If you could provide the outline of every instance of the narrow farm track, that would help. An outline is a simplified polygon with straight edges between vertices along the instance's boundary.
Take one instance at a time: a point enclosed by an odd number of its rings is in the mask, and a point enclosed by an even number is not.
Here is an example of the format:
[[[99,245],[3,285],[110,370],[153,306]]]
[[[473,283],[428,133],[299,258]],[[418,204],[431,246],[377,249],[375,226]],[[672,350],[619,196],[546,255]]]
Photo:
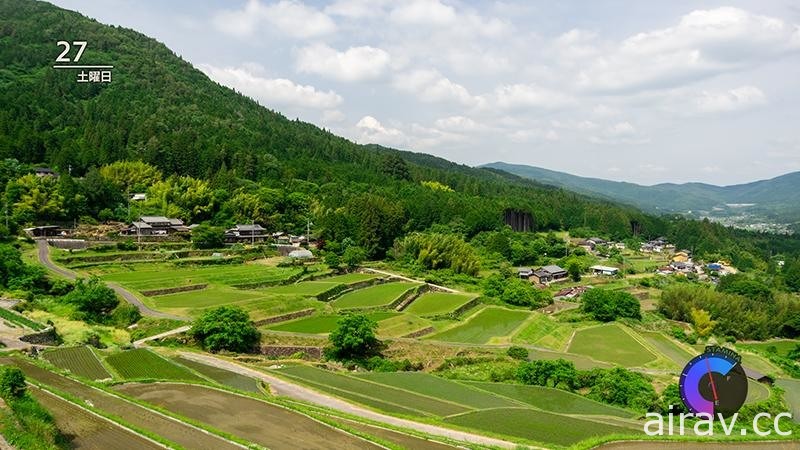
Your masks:
[[[321,393],[278,377],[209,355],[187,352],[179,352],[182,357],[199,362],[261,380],[269,384],[272,390],[278,395],[319,405],[340,411],[345,413],[395,426],[411,429],[432,435],[475,444],[503,448],[518,448],[517,444],[503,440],[429,424],[417,422],[388,415],[358,406],[337,398]]]
[[[107,286],[112,289],[127,302],[137,307],[142,315],[151,317],[187,321],[188,318],[165,313],[151,309],[132,293],[115,283],[106,282]],[[71,280],[77,278],[77,274],[71,270],[61,267],[54,263],[50,257],[50,253],[49,246],[46,239],[37,239],[38,253],[38,261],[49,270]]]

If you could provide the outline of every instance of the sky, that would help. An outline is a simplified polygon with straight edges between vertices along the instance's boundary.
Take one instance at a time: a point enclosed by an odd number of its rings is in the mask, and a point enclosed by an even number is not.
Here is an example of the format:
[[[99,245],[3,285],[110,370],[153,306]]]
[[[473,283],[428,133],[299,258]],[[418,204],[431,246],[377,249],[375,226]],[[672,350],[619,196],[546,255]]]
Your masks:
[[[579,175],[647,184],[696,181],[727,185],[769,178],[800,169],[800,5],[790,0],[645,2],[632,0],[553,1],[349,0],[314,1],[289,0],[175,1],[143,0],[57,0],[53,3],[82,13],[104,23],[133,28],[160,41],[215,80],[257,100],[261,105],[318,125],[359,143],[373,143],[431,154],[471,166],[497,161],[532,165]]]

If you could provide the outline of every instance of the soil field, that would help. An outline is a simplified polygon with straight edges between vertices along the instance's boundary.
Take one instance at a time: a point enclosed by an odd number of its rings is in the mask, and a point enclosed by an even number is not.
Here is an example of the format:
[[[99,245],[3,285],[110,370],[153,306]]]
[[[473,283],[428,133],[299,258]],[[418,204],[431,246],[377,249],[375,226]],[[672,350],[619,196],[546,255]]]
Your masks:
[[[213,380],[222,385],[227,386],[242,391],[256,393],[260,393],[258,383],[255,379],[248,377],[226,370],[218,368],[180,357],[176,357],[175,360],[182,365],[190,368]]]
[[[159,383],[155,384],[128,384],[115,387],[121,392],[195,420],[206,423],[218,429],[272,449],[378,449],[376,445],[287,409],[261,401],[201,386],[170,383]]]

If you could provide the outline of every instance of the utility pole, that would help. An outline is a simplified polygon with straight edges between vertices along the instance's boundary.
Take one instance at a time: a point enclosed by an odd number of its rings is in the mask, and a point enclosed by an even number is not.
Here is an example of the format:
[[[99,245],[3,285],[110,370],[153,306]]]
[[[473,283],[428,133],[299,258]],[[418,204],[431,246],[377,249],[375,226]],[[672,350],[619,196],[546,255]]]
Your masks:
[[[251,246],[254,246],[255,232],[255,223],[254,219],[251,219],[252,224],[251,235]]]

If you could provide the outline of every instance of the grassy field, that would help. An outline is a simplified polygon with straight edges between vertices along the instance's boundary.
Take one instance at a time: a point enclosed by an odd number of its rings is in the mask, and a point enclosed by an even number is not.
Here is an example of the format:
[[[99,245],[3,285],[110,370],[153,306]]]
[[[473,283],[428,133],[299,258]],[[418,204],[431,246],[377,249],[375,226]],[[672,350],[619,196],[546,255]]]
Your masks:
[[[420,316],[430,316],[446,314],[454,311],[468,302],[475,298],[475,294],[457,294],[441,292],[425,292],[403,311]]]
[[[225,286],[214,285],[205,289],[151,297],[149,301],[156,309],[193,308],[200,308],[251,300],[264,297],[264,294],[257,291],[249,290],[237,289]]]
[[[343,316],[335,315],[319,315],[291,321],[278,323],[267,328],[271,330],[302,333],[317,334],[329,333],[335,329],[338,321]],[[393,317],[398,314],[393,312],[383,311],[365,314],[373,320],[378,321]]]
[[[378,334],[381,336],[390,337],[400,337],[421,329],[431,326],[431,321],[411,314],[407,314],[399,314],[393,317],[385,319],[379,322]]]
[[[574,328],[567,324],[560,323],[541,313],[532,313],[532,319],[512,337],[512,343],[528,344],[555,350],[558,351],[564,351],[568,341],[572,335]]]
[[[0,308],[0,318],[17,325],[31,329],[35,331],[40,331],[46,328],[46,326],[30,319],[14,311],[9,310],[4,308]]]
[[[654,360],[658,357],[641,344],[617,324],[607,324],[583,329],[577,331],[569,347],[570,352],[589,356],[595,359],[612,363],[627,367],[638,367]]]
[[[770,391],[768,387],[763,384],[751,379],[748,379],[748,391],[745,403],[753,403],[765,400],[769,397]]]
[[[427,396],[458,403],[470,408],[481,409],[505,407],[519,407],[524,405],[509,398],[503,398],[458,382],[449,380],[425,373],[417,372],[377,373],[358,374],[360,378],[411,391]]]
[[[314,297],[326,291],[342,284],[338,282],[320,281],[306,281],[299,283],[272,287],[264,289],[264,292],[271,294],[286,295],[296,295],[301,296]]]
[[[116,282],[137,291],[166,288],[204,283],[214,284],[229,285],[275,281],[286,279],[300,271],[295,268],[282,268],[258,264],[236,264],[198,267],[190,266],[182,267],[166,264],[154,264],[145,270],[137,269],[106,274],[101,277],[105,280]]]
[[[194,420],[207,424],[218,430],[231,434],[268,448],[280,449],[301,448],[320,448],[379,449],[376,445],[330,427],[298,413],[263,401],[201,386],[167,383],[156,384],[129,384],[116,387],[119,391]]]
[[[42,356],[51,363],[57,367],[67,370],[76,375],[92,380],[98,380],[111,378],[111,376],[90,348],[83,346],[52,349],[44,352]]]
[[[172,380],[201,381],[202,379],[184,367],[176,364],[146,349],[135,349],[110,355],[105,360],[118,375],[124,379],[159,379]]]
[[[182,365],[190,368],[206,377],[211,379],[224,386],[227,386],[242,391],[256,393],[260,393],[259,384],[255,379],[233,372],[208,365],[184,358],[176,357],[175,361]]]
[[[790,351],[800,344],[800,340],[787,340],[784,339],[780,340],[776,340],[764,342],[742,343],[736,346],[748,349],[752,349],[760,352],[767,353],[769,348],[774,347],[776,352],[779,356],[786,357]]]
[[[784,397],[793,415],[794,422],[800,423],[800,380],[792,379],[779,379],[775,381],[777,385],[784,390]]]
[[[419,284],[404,282],[393,282],[380,284],[346,293],[332,302],[333,305],[338,308],[358,308],[387,306],[418,285]]]
[[[634,434],[641,433],[641,428],[626,428],[619,426],[530,409],[501,408],[467,413],[445,419],[445,422],[468,427],[545,443],[568,446],[588,438],[615,433],[626,434]]]
[[[465,412],[469,409],[463,406],[410,392],[392,387],[374,383],[351,376],[343,375],[329,371],[306,366],[294,366],[281,369],[277,372],[293,377],[298,380],[309,382],[319,389],[341,396],[341,392],[347,392],[372,399],[371,404],[366,404],[383,410],[385,404],[395,405],[410,411],[417,411],[417,415],[445,416]],[[347,396],[349,398],[359,401],[357,396]],[[391,408],[385,410],[392,412]]]
[[[507,336],[517,328],[529,315],[528,311],[513,310],[497,307],[487,307],[463,323],[432,336],[431,339],[442,341],[482,344],[495,337]]]
[[[601,415],[628,418],[636,417],[637,413],[601,403],[558,389],[536,386],[501,383],[465,382],[471,386],[506,397],[543,410],[565,414],[588,415]]]
[[[651,345],[668,358],[680,366],[684,365],[696,355],[688,350],[671,339],[667,337],[662,333],[656,332],[640,332],[639,334]]]
[[[775,366],[765,358],[755,354],[740,352],[742,359],[742,365],[765,374],[779,374],[781,373],[780,369]]]
[[[346,274],[323,278],[318,281],[332,282],[342,284],[352,284],[374,279],[381,276],[377,274],[365,273],[349,273]]]

